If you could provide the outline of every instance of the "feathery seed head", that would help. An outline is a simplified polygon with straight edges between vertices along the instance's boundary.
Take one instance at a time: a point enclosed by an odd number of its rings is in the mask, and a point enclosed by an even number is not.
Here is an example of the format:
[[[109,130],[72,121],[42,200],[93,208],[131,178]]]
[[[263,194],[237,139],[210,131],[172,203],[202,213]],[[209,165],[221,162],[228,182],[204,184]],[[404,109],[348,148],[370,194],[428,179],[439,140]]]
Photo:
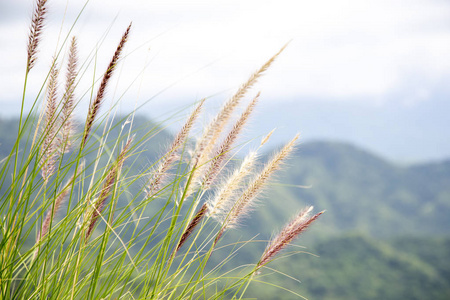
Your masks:
[[[264,73],[287,46],[287,44],[281,48],[280,51],[270,58],[266,63],[250,76],[248,80],[238,88],[237,92],[225,103],[220,111],[206,128],[202,136],[196,146],[194,153],[194,164],[201,166],[210,159],[211,152],[216,141],[219,137],[223,130],[223,129],[230,118],[234,110],[239,104],[241,100],[245,95],[248,90],[252,88],[257,81]]]
[[[228,153],[231,149],[235,141],[242,130],[258,101],[260,94],[259,92],[254,99],[249,103],[245,111],[241,115],[239,119],[236,122],[231,130],[217,150],[211,162],[208,170],[205,175],[204,182],[206,188],[209,187],[220,171],[223,166]]]
[[[75,81],[77,74],[77,66],[78,62],[77,53],[77,46],[76,39],[74,36],[71,41],[69,52],[69,56],[68,60],[66,77],[65,88],[65,92],[62,103],[62,111],[60,115],[60,122],[62,126],[60,141],[60,153],[68,152],[71,145],[71,137],[74,131],[73,124],[74,95],[75,85]]]
[[[55,61],[51,67],[47,90],[47,101],[45,111],[45,120],[43,132],[44,138],[41,148],[41,158],[40,162],[41,168],[41,174],[45,182],[47,182],[50,176],[53,174],[54,170],[57,152],[57,140],[56,136],[57,128],[56,120],[57,102],[57,80],[59,71],[58,70]]]
[[[251,172],[254,164],[257,158],[257,152],[252,152],[247,155],[241,164],[239,168],[235,170],[232,174],[219,188],[215,193],[214,197],[210,198],[207,203],[208,209],[208,215],[222,222],[226,219],[227,214],[232,207],[236,198],[238,190],[239,191],[244,180]]]
[[[260,146],[263,146],[270,138],[274,132],[275,130],[275,128],[271,130],[261,141]]]
[[[269,243],[260,260],[257,265],[256,269],[258,269],[265,265],[273,259],[275,255],[283,249],[296,238],[312,224],[318,217],[324,213],[324,210],[310,217],[309,214],[312,210],[312,206],[305,209],[300,212],[295,219],[285,226],[277,236]]]
[[[178,244],[174,253],[175,255],[184,244],[188,238],[192,233],[197,225],[198,225],[205,215],[207,211],[207,207],[206,203],[201,206],[201,207],[193,218],[184,232]]]
[[[202,178],[204,178],[207,171],[207,163],[211,158],[214,145],[221,134],[228,121],[231,117],[233,112],[247,92],[257,81],[271,65],[275,60],[287,46],[286,44],[260,68],[250,76],[248,80],[238,88],[237,92],[225,103],[219,112],[204,130],[202,137],[198,140],[193,153],[192,165],[194,165],[198,168],[193,175],[192,184],[188,191],[188,195],[192,193],[194,189],[194,186],[198,185]]]
[[[28,40],[27,53],[27,71],[31,70],[35,63],[37,57],[38,47],[44,24],[45,17],[47,10],[46,6],[47,0],[37,0],[36,5],[32,18]]]
[[[146,188],[147,198],[153,195],[159,191],[161,186],[167,177],[168,176],[167,172],[171,167],[178,157],[178,150],[187,140],[189,133],[193,126],[202,109],[204,103],[206,99],[202,99],[200,102],[192,112],[185,123],[182,128],[175,137],[167,153],[161,161],[152,177],[152,179]]]
[[[85,145],[94,121],[100,109],[101,104],[103,100],[107,86],[114,71],[124,46],[127,41],[128,37],[131,27],[131,22],[130,24],[124,33],[104,75],[95,98],[91,103],[89,109],[85,126],[81,147],[83,148]]]
[[[235,226],[240,218],[248,213],[251,209],[253,207],[255,198],[259,195],[274,172],[280,168],[281,164],[289,155],[293,151],[294,145],[299,136],[297,135],[289,142],[277,153],[273,157],[264,167],[262,171],[256,175],[252,182],[250,182],[247,189],[242,194],[230,210],[224,222],[223,229],[224,230],[229,227]]]

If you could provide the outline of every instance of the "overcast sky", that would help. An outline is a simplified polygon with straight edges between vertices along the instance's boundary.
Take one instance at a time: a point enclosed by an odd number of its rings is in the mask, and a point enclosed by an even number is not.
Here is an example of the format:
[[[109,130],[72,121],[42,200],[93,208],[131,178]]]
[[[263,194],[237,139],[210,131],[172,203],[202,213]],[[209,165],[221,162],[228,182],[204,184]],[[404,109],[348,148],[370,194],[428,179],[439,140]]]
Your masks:
[[[407,108],[426,104],[433,105],[433,95],[449,83],[450,75],[450,0],[319,0],[315,1],[277,0],[176,1],[172,0],[90,0],[71,34],[78,36],[81,60],[92,64],[86,69],[84,85],[80,83],[80,90],[87,90],[92,79],[95,63],[98,77],[109,61],[119,39],[129,22],[133,22],[132,34],[126,49],[127,56],[114,78],[114,87],[107,95],[116,99],[127,90],[125,108],[159,95],[145,109],[151,110],[150,106],[160,107],[189,103],[202,97],[217,94],[225,98],[257,68],[287,42],[291,41],[287,49],[256,88],[262,91],[262,99],[269,102],[288,103],[314,100],[328,102],[387,107],[393,104]],[[33,0],[0,0],[0,89],[2,93],[0,100],[6,112],[17,110],[17,102],[21,95],[26,57],[26,39]],[[57,42],[61,45],[84,2],[49,0],[49,18],[46,26],[38,62],[30,80],[30,95],[39,91],[43,72],[48,69],[52,55],[57,52]]]

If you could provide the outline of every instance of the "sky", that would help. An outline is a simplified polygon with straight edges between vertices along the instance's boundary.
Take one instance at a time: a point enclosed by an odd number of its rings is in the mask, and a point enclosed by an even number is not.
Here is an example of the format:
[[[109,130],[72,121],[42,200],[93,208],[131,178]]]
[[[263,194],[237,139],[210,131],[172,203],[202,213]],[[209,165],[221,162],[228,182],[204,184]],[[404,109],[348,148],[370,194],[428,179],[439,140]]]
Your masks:
[[[261,104],[254,121],[253,132],[259,134],[274,127],[280,132],[275,141],[280,142],[300,131],[305,140],[322,139],[344,140],[364,147],[393,160],[418,161],[442,159],[450,156],[450,143],[448,115],[450,90],[447,86],[450,78],[450,2],[441,0],[321,0],[315,1],[281,0],[211,1],[139,0],[90,0],[83,9],[84,1],[49,1],[49,13],[36,67],[30,75],[28,90],[29,98],[38,93],[53,56],[57,54],[67,36],[77,36],[84,81],[80,82],[79,97],[88,99],[91,80],[105,69],[124,30],[132,20],[132,30],[125,57],[113,79],[114,84],[108,93],[109,103],[122,99],[119,110],[125,112],[133,107],[144,105],[140,111],[152,117],[161,116],[164,112],[180,108],[204,97],[209,97],[212,109],[228,97],[256,69],[288,42],[288,46],[249,96],[261,90]],[[1,0],[0,5],[0,80],[2,115],[11,115],[18,111],[22,91],[26,54],[26,40],[33,2],[28,0]],[[66,52],[64,45],[59,55],[62,63]],[[71,27],[81,10],[83,11],[75,26]],[[88,100],[79,105],[82,112]]]

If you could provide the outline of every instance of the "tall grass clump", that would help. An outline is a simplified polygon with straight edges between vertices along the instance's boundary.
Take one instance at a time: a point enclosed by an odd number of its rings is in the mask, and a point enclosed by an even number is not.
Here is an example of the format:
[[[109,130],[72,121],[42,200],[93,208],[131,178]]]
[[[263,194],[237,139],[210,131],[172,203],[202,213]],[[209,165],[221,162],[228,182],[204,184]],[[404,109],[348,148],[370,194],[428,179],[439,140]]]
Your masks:
[[[161,145],[162,155],[149,162],[146,158],[148,145],[152,144],[161,128],[157,126],[143,127],[136,126],[135,112],[123,117],[117,117],[103,106],[111,83],[132,34],[131,23],[124,31],[106,69],[93,82],[88,93],[77,88],[82,75],[91,66],[89,57],[84,61],[78,57],[77,37],[67,36],[53,58],[47,74],[42,74],[41,93],[27,96],[27,81],[40,57],[47,54],[38,51],[45,28],[48,1],[38,0],[34,9],[28,40],[26,67],[17,138],[8,155],[0,158],[1,221],[0,264],[0,299],[190,299],[243,298],[248,285],[271,260],[322,214],[308,216],[312,208],[305,209],[270,242],[258,261],[251,261],[233,270],[223,268],[230,259],[216,260],[214,255],[226,232],[235,227],[255,209],[255,201],[295,148],[296,136],[259,168],[258,153],[273,132],[264,137],[257,149],[247,154],[239,163],[235,152],[237,139],[244,129],[260,97],[260,92],[252,96],[238,118],[234,118],[251,89],[281,53],[285,46],[251,75],[224,104],[197,140],[192,131],[203,110],[205,99],[195,103],[184,124],[166,149]],[[81,102],[89,102],[83,123],[77,122],[74,112]],[[23,107],[32,107],[28,112]]]

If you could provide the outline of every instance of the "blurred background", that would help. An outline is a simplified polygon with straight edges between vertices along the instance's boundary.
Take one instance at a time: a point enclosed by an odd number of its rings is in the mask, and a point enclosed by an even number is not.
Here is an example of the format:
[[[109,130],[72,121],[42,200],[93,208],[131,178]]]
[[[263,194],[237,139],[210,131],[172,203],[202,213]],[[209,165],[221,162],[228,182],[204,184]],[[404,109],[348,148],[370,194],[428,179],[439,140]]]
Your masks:
[[[297,210],[307,204],[328,212],[297,244],[308,247],[305,251],[318,255],[298,254],[277,261],[273,266],[302,282],[269,271],[267,281],[284,285],[290,290],[313,299],[450,299],[450,95],[450,2],[442,0],[341,0],[297,1],[290,0],[198,1],[93,0],[88,3],[81,1],[50,1],[49,17],[43,38],[42,54],[30,81],[30,104],[38,92],[51,63],[50,52],[56,55],[68,34],[77,36],[81,61],[92,66],[85,70],[79,96],[88,99],[92,79],[104,70],[115,47],[127,25],[132,21],[133,27],[125,57],[113,79],[113,87],[108,92],[107,103],[111,106],[120,101],[116,109],[120,115],[138,108],[138,114],[150,120],[163,120],[173,112],[183,110],[197,100],[208,96],[207,106],[211,114],[256,69],[288,42],[287,48],[252,92],[262,91],[261,100],[245,138],[263,135],[277,127],[268,148],[275,148],[300,131],[302,142],[288,169],[263,201],[255,216],[235,235],[251,237],[258,233],[266,239]],[[0,5],[0,128],[2,137],[19,112],[26,57],[26,39],[33,1],[1,0]],[[293,299],[295,294],[256,284],[250,292],[272,293],[270,299]],[[84,117],[88,104],[87,99],[76,109],[79,115]],[[179,128],[179,122],[168,123],[167,135]],[[3,138],[0,147],[8,147]]]

